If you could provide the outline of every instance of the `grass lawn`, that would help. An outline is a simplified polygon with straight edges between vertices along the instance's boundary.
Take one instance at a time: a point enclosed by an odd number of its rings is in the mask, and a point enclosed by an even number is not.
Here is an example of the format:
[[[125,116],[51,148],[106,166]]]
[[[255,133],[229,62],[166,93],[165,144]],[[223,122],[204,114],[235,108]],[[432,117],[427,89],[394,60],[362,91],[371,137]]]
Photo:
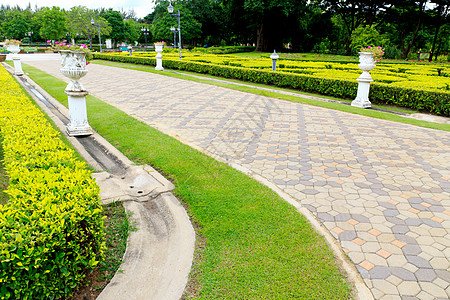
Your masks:
[[[93,128],[132,160],[138,163],[147,163],[159,170],[176,185],[175,194],[184,202],[193,221],[197,227],[197,239],[196,256],[189,282],[189,292],[185,297],[206,299],[351,299],[351,288],[335,262],[333,254],[322,237],[315,232],[304,217],[269,188],[242,173],[199,152],[133,118],[92,96],[87,96],[89,122]],[[63,94],[66,83],[34,68],[24,65],[24,71],[53,96],[63,103],[67,103],[67,96]]]
[[[109,282],[119,268],[126,248],[126,244],[128,236],[130,230],[134,230],[129,221],[129,216],[127,216],[122,203],[113,203],[103,207],[105,238],[106,243],[105,258],[94,271],[85,278],[84,282],[71,298],[65,299],[68,300],[91,299],[96,297],[100,294],[102,290]]]
[[[235,90],[276,98],[294,102],[317,106],[366,116],[398,122],[428,128],[436,129],[446,131],[450,131],[450,124],[442,124],[430,122],[409,118],[394,114],[368,109],[363,109],[347,105],[304,98],[301,94],[314,96],[318,96],[317,94],[304,93],[296,90],[286,89],[247,82],[230,79],[225,79],[218,77],[207,75],[176,70],[176,73],[168,71],[167,72],[155,71],[153,66],[140,65],[98,60],[94,60],[93,63],[130,69],[148,72],[166,76],[172,77],[224,87]],[[373,107],[396,111],[409,114],[418,112],[409,109],[384,105],[373,105]],[[256,88],[258,87],[269,87],[274,90],[295,93],[299,96],[288,95],[277,92],[262,90]],[[232,82],[245,84],[249,86],[241,86],[233,84],[213,81],[208,79],[221,79]],[[319,95],[322,98],[334,100],[351,102],[351,100],[345,100],[337,98]],[[194,75],[204,77],[204,79],[183,75],[182,74]],[[63,92],[57,92],[63,94]],[[62,101],[67,101],[67,99]]]

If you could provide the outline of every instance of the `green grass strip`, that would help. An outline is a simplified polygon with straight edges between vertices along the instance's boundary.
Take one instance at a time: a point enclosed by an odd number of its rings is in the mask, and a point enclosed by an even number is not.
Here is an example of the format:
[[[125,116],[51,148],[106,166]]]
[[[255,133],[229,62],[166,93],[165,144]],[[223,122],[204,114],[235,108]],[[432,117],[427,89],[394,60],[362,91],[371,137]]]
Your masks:
[[[172,180],[176,186],[174,193],[186,203],[191,217],[198,226],[198,233],[202,236],[196,240],[202,242],[202,249],[200,257],[196,259],[191,273],[190,284],[198,299],[349,299],[351,292],[350,286],[336,264],[332,253],[324,239],[315,232],[305,218],[270,189],[242,173],[176,140],[133,118],[92,96],[88,96],[87,101],[89,122],[99,133],[135,162],[151,164]],[[61,97],[61,91],[65,89],[66,83],[34,68],[24,65],[24,70],[39,84],[63,104],[67,96]]]
[[[450,124],[444,124],[431,122],[405,117],[390,113],[368,109],[364,109],[342,104],[304,98],[301,95],[297,96],[288,95],[270,91],[257,89],[256,87],[269,87],[263,85],[240,81],[215,77],[206,75],[181,71],[171,72],[167,72],[155,71],[153,66],[148,66],[124,63],[96,60],[92,62],[101,65],[111,66],[147,72],[196,82],[203,83],[249,93],[310,105],[336,110],[365,116],[407,124],[445,131],[450,131]],[[301,94],[317,96],[322,98],[342,101],[346,101],[338,98],[307,93],[299,93],[298,91],[273,87],[269,88],[276,90],[293,92]],[[407,113],[413,113],[417,112],[403,108],[393,107],[382,105],[373,105],[374,107],[379,108]],[[241,86],[230,83],[219,82],[208,80],[208,78],[214,78],[239,83],[243,83],[249,86]],[[205,79],[196,78],[191,76],[181,75],[184,73],[204,77]]]

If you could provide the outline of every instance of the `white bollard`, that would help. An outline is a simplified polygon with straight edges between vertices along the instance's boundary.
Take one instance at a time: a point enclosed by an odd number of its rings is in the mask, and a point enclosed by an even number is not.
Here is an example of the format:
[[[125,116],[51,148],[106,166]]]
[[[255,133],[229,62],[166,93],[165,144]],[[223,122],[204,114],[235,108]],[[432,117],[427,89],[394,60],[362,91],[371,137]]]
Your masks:
[[[156,59],[156,65],[155,70],[161,71],[165,70],[164,69],[162,65],[162,58],[163,46],[165,45],[161,44],[154,44],[155,46],[155,51],[157,52]]]

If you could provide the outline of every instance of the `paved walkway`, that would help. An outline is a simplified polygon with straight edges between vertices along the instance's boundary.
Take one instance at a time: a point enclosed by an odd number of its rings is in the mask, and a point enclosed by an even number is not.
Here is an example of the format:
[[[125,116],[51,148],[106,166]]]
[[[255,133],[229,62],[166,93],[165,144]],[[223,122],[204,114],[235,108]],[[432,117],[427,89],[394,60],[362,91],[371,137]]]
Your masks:
[[[213,154],[251,170],[272,182],[311,211],[334,236],[356,266],[376,299],[449,299],[450,293],[450,133],[397,123],[235,91],[203,84],[142,72],[90,64],[88,75],[81,80],[89,92],[122,110]],[[57,77],[66,79],[59,72],[60,64],[56,61],[35,61],[29,63]]]

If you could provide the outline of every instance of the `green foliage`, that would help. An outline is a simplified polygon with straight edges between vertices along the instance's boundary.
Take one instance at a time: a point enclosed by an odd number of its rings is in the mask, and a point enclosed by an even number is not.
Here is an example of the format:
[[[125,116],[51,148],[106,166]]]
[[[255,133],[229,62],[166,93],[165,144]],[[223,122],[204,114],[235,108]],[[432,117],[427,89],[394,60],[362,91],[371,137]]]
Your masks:
[[[1,96],[0,109],[0,134],[3,138],[4,164],[9,176],[9,185],[7,192],[9,199],[7,204],[0,206],[0,299],[52,299],[70,295],[75,287],[84,278],[85,274],[91,270],[103,259],[104,243],[102,208],[99,201],[99,190],[85,164],[77,160],[73,152],[59,139],[59,133],[51,127],[43,115],[22,92],[19,86],[3,68],[0,71]]]
[[[391,59],[401,59],[402,57],[402,53],[396,46],[390,45],[386,45],[384,49],[384,58]]]
[[[71,38],[77,38],[77,34],[87,37],[90,40],[93,36],[98,34],[98,27],[91,24],[92,18],[95,22],[100,24],[100,35],[108,35],[111,31],[111,27],[107,21],[103,17],[98,17],[96,12],[84,6],[76,6],[71,8],[71,10],[67,12],[66,22],[66,26]],[[84,42],[80,41],[78,42],[88,44],[89,41]]]
[[[4,191],[7,187],[9,182],[8,177],[3,165],[3,150],[2,143],[3,139],[0,134],[0,205],[4,204],[8,201],[8,196]]]
[[[383,46],[387,44],[388,40],[382,37],[377,30],[373,26],[365,25],[361,25],[355,29],[352,33],[351,38],[351,43],[350,45],[353,50],[357,52],[364,47],[368,47]]]
[[[25,33],[29,30],[29,26],[28,22],[25,17],[25,16],[22,12],[15,10],[11,11],[7,11],[5,15],[2,24],[0,22],[0,26],[3,32],[2,34],[9,38],[18,39],[22,39],[25,35]]]
[[[65,12],[58,7],[53,6],[52,8],[45,7],[40,10],[37,14],[36,18],[38,19],[41,26],[39,33],[44,39],[55,40],[61,39],[66,36],[66,28],[65,23],[66,21]]]
[[[192,49],[193,51],[201,53],[222,54],[240,53],[245,52],[253,52],[256,48],[252,46],[224,46],[222,47],[210,47],[206,48],[200,47],[196,47]]]
[[[173,41],[173,33],[169,30],[172,26],[178,29],[178,22],[176,17],[169,14],[167,10],[168,3],[164,3],[155,8],[155,14],[152,26],[152,34],[155,40],[159,41],[163,40],[167,42]],[[193,39],[200,37],[202,24],[194,18],[191,12],[181,0],[173,3],[175,15],[179,9],[180,11],[180,17],[182,41],[184,43]]]
[[[132,19],[129,19],[124,21],[126,42],[127,41],[133,43],[134,41],[138,41],[139,38],[141,34],[141,28],[139,24],[137,23]]]
[[[111,27],[111,31],[108,36],[118,43],[123,42],[126,40],[126,30],[124,22],[120,12],[111,9],[109,10],[101,16],[107,20],[107,21]]]

